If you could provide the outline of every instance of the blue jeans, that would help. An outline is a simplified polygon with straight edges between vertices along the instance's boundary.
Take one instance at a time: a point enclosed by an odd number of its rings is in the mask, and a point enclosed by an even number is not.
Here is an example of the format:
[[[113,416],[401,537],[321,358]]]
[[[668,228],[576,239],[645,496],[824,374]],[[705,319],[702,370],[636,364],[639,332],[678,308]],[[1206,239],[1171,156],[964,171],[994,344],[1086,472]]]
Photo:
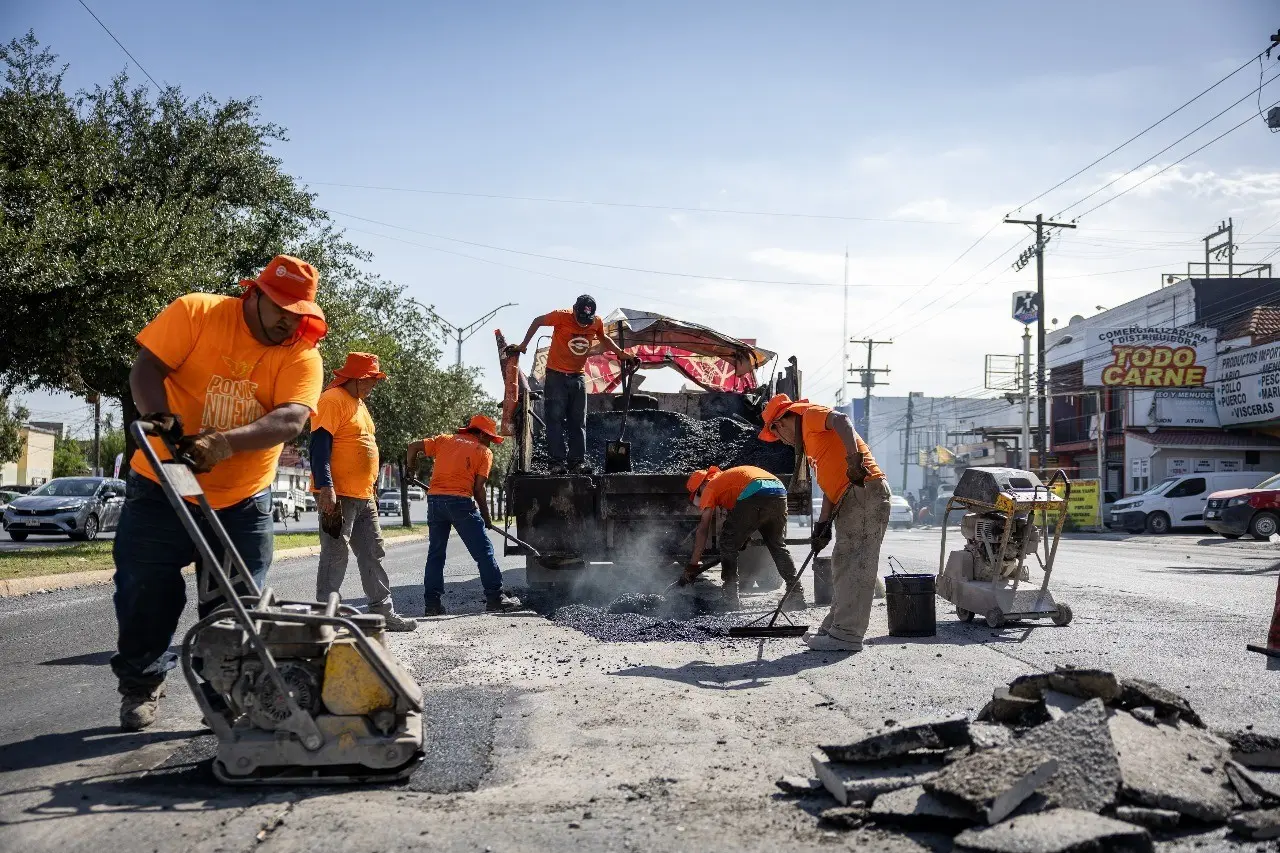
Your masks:
[[[180,571],[194,561],[199,585],[205,571],[194,545],[158,483],[135,474],[130,477],[113,547],[113,557],[116,569],[114,603],[118,627],[117,653],[109,661],[122,690],[149,689],[162,683],[168,671],[177,666],[178,654],[168,651],[186,602],[186,581]],[[273,527],[270,489],[215,512],[259,587],[263,586],[273,553]],[[223,551],[198,509],[192,511],[219,560]],[[221,599],[199,604],[198,611],[201,618],[223,605]]]
[[[493,546],[474,498],[449,495],[427,495],[429,547],[424,574],[424,595],[427,600],[438,600],[444,591],[444,570],[446,551],[451,529],[456,529],[479,569],[482,584],[486,594],[496,595],[502,588],[502,574],[496,561]]]
[[[554,462],[564,463],[566,459],[566,438],[568,443],[567,456],[569,463],[583,462],[585,456],[585,438],[586,400],[585,379],[583,374],[569,374],[547,369],[544,390],[544,411],[546,418],[547,435],[549,455]]]

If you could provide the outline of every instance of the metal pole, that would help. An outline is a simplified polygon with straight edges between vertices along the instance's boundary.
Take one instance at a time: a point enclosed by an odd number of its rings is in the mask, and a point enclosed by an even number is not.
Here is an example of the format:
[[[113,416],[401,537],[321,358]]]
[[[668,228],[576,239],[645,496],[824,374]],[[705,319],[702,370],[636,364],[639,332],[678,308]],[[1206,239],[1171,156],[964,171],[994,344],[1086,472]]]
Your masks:
[[[1096,450],[1097,456],[1097,474],[1099,482],[1098,495],[1098,525],[1100,529],[1105,527],[1105,520],[1102,516],[1106,482],[1105,459],[1106,431],[1106,413],[1103,407],[1104,393],[1100,388],[1095,393],[1098,424],[1098,430]]]
[[[902,494],[905,498],[908,488],[908,463],[910,451],[910,446],[911,432],[913,420],[913,413],[914,395],[909,391],[906,420],[903,455]]]
[[[845,250],[844,263],[843,290],[842,333],[842,349],[841,380],[839,392],[839,402],[842,407],[846,400],[846,391],[848,379],[848,369],[849,365],[848,348],[849,339],[848,332],[848,249],[846,244]]]
[[[456,366],[461,367],[462,363],[462,345],[463,341],[461,329],[457,330]]]
[[[94,473],[96,477],[102,475],[100,452],[101,448],[100,436],[101,418],[101,396],[95,393],[94,398],[95,421],[94,426],[94,442],[93,446],[94,458]]]
[[[1234,254],[1233,231],[1233,219],[1229,217],[1227,221],[1227,252],[1228,278],[1232,278],[1234,274]]]
[[[1024,326],[1023,345],[1022,385],[1023,397],[1023,410],[1021,444],[1022,467],[1026,470],[1031,470],[1031,461],[1030,413],[1031,407],[1031,378],[1030,359],[1031,335],[1029,326]]]
[[[1037,449],[1039,466],[1042,471],[1045,467],[1046,445],[1046,410],[1044,361],[1045,353],[1045,316],[1046,312],[1044,293],[1044,266],[1043,217],[1041,213],[1036,215],[1036,244],[1037,290],[1040,308],[1037,320],[1037,390],[1038,398]]]
[[[863,433],[864,440],[869,440],[871,432],[871,401],[874,378],[874,374],[870,374],[872,381],[864,383],[866,386],[864,404],[864,428]],[[867,341],[867,370],[871,371],[873,342],[870,340]]]

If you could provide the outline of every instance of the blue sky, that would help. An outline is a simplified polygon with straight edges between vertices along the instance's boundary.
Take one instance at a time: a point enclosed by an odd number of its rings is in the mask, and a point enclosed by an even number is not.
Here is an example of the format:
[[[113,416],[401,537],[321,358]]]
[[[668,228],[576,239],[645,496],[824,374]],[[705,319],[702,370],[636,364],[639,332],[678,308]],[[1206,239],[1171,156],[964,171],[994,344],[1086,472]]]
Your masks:
[[[840,372],[841,288],[761,284],[626,272],[469,246],[439,237],[582,261],[708,276],[838,285],[846,243],[851,257],[850,333],[895,338],[880,362],[893,370],[886,393],[952,394],[979,390],[984,352],[1016,352],[1021,328],[1008,317],[1009,293],[1034,283],[1032,272],[1009,269],[1020,230],[1002,225],[953,267],[947,264],[1007,213],[1136,132],[1261,50],[1280,23],[1274,4],[1250,0],[1215,5],[1177,0],[1032,5],[1024,2],[804,3],[387,3],[89,0],[89,4],[156,79],[220,98],[258,95],[264,117],[288,127],[290,141],[278,149],[287,170],[311,186],[355,241],[376,255],[372,266],[457,323],[468,323],[502,302],[518,302],[494,321],[511,335],[520,335],[531,316],[593,291],[603,312],[620,305],[664,311],[759,341],[808,368],[810,397],[832,401]],[[1258,120],[1081,221],[1081,229],[1052,245],[1047,262],[1048,313],[1061,319],[1128,300],[1156,287],[1160,270],[1182,270],[1219,219],[1234,216],[1243,260],[1280,247],[1280,141]],[[10,0],[0,12],[0,35],[15,36],[30,28],[69,65],[68,84],[87,87],[132,64],[76,0]],[[1258,85],[1256,63],[1164,125],[1024,211],[1052,214],[1135,165]],[[332,184],[854,217],[928,220],[929,224],[721,214],[538,202],[340,187]],[[1250,100],[1138,173],[1144,178],[1257,110]],[[487,330],[464,347],[464,359],[487,368],[493,392],[498,390]],[[74,399],[35,394],[30,405],[46,413],[75,410]],[[1264,105],[1280,99],[1280,80],[1263,90]]]

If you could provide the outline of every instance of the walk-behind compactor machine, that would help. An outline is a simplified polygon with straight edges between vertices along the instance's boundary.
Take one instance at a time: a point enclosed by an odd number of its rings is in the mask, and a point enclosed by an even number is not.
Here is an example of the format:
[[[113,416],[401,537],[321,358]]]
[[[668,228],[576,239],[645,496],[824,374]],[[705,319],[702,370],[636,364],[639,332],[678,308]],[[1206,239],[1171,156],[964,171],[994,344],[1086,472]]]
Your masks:
[[[186,462],[180,459],[175,445],[181,435],[163,435],[151,424],[139,421],[132,425],[133,435],[158,477],[168,499],[194,543],[206,571],[198,591],[202,604],[220,598],[224,604],[191,627],[182,642],[181,659],[184,676],[219,745],[212,769],[217,779],[230,784],[301,784],[393,781],[407,778],[423,761],[422,691],[385,648],[385,619],[341,604],[336,592],[327,602],[287,601],[256,585]],[[146,435],[159,435],[174,460],[161,462]],[[222,545],[223,562],[216,561],[205,529]],[[196,506],[203,516],[203,530],[191,509]]]
[[[1073,619],[1069,605],[1056,603],[1048,588],[1067,510],[1070,482],[1062,470],[1055,472],[1047,486],[1032,472],[1002,467],[976,467],[965,470],[943,515],[937,595],[955,605],[957,616],[964,622],[981,613],[990,627],[999,628],[1008,620],[1048,619],[1063,627]],[[946,554],[947,522],[953,508],[966,510],[959,526],[965,542],[963,548]],[[1027,558],[1034,557],[1044,577],[1038,589],[1031,585]],[[1053,525],[1052,543],[1037,524],[1038,514],[1045,529]],[[1064,487],[1061,497],[1051,488],[1060,481]]]

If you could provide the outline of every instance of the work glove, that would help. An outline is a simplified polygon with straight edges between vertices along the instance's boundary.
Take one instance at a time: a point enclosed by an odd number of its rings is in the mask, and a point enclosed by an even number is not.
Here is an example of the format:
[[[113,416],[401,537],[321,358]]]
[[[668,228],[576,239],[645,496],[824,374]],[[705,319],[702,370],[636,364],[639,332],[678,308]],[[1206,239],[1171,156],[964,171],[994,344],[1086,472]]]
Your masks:
[[[176,444],[181,440],[183,433],[183,425],[180,417],[176,414],[165,412],[157,412],[140,415],[140,420],[152,424],[161,435],[172,443]]]
[[[832,524],[831,520],[815,522],[811,533],[812,547],[814,552],[821,552],[829,545],[832,539]]]
[[[865,487],[865,483],[867,472],[864,462],[850,463],[846,471],[846,475],[852,485],[859,487]]]
[[[342,535],[343,520],[341,508],[336,502],[327,507],[321,506],[319,514],[319,524],[322,531],[329,536],[335,539],[340,539]]]
[[[212,470],[215,465],[231,456],[233,452],[225,435],[213,429],[206,429],[193,436],[184,436],[177,446],[179,454],[187,458],[193,470],[197,473],[206,473]]]
[[[528,350],[526,345],[509,344],[504,350],[504,355],[509,356],[507,357],[523,354]]]
[[[700,563],[690,563],[685,566],[684,572],[681,577],[677,582],[680,587],[685,587],[695,582],[702,571],[702,567]]]

